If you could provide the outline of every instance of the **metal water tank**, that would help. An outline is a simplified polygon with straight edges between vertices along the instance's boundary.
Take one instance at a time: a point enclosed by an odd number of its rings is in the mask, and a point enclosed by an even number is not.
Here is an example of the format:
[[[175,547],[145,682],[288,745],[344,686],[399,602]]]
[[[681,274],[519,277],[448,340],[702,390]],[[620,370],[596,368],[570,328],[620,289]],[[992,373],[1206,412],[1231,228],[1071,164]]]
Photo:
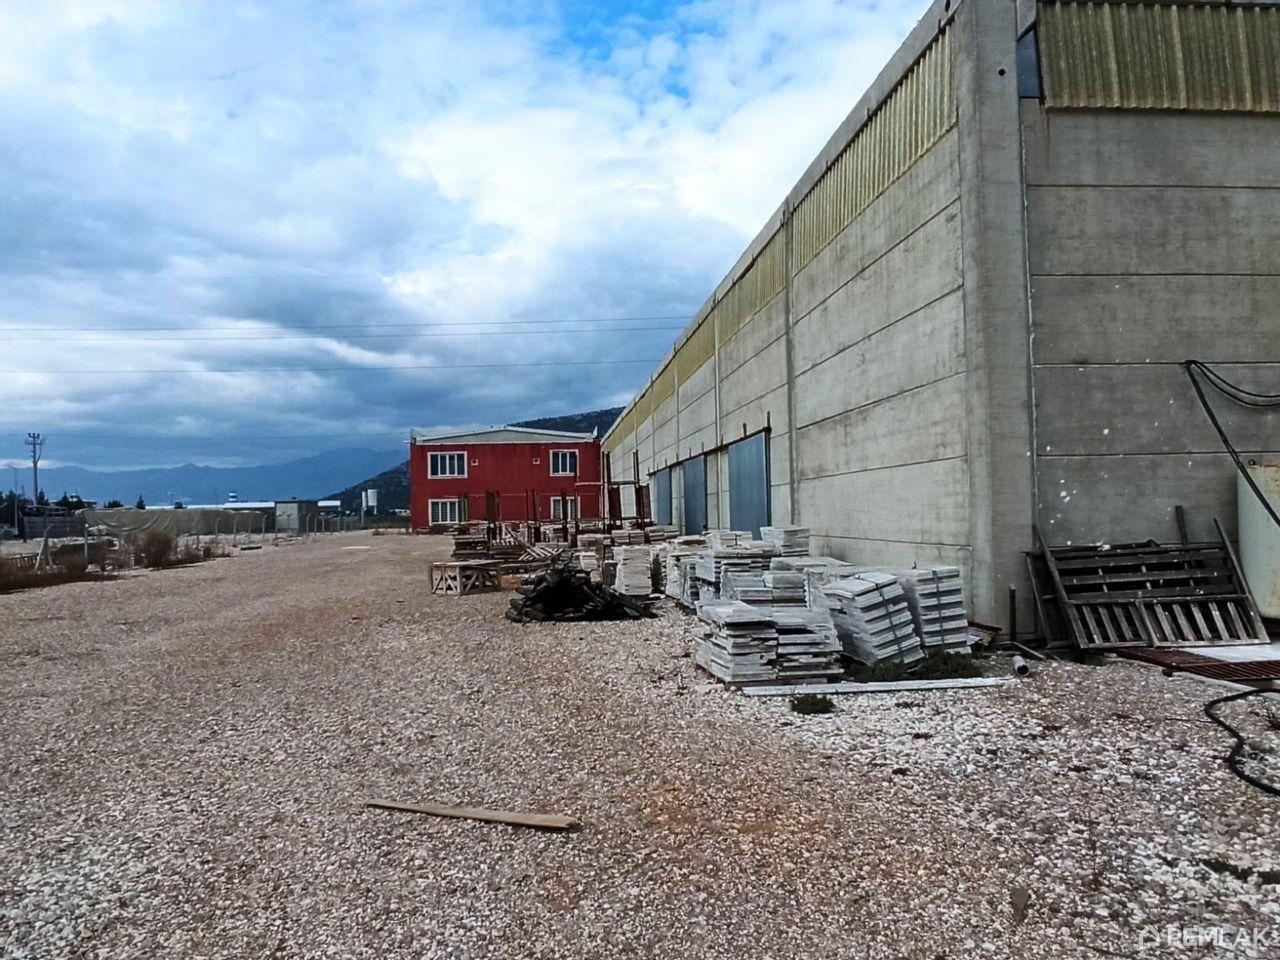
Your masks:
[[[1260,611],[1264,617],[1280,617],[1280,527],[1271,517],[1241,474],[1237,482],[1237,507],[1241,566]],[[1245,467],[1274,510],[1280,514],[1280,463],[1261,464],[1250,462]]]

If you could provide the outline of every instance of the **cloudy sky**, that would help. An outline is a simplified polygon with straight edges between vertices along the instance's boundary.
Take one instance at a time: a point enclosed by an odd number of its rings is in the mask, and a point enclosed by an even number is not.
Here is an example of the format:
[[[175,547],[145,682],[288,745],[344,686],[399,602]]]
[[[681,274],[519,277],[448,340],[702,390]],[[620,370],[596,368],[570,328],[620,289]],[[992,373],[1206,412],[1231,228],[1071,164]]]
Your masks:
[[[624,404],[918,18],[924,2],[645,2],[608,4],[396,2],[5,1],[0,14],[0,462],[21,457],[26,430],[48,434],[46,461],[100,467],[277,461],[342,446],[396,447],[411,426],[469,426]]]

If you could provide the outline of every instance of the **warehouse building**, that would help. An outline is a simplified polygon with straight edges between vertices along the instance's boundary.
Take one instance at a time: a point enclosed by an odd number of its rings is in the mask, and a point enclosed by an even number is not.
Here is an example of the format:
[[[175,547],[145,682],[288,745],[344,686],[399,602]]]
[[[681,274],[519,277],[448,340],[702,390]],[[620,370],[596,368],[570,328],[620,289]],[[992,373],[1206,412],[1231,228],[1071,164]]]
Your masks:
[[[1030,612],[1025,558],[1037,525],[1049,542],[1176,540],[1175,506],[1185,506],[1193,538],[1209,538],[1215,515],[1235,530],[1235,468],[1198,403],[1181,361],[1205,359],[1237,383],[1276,394],[1280,372],[1280,10],[1271,4],[1067,3],[1003,0],[938,0],[886,66],[603,441],[612,480],[649,482],[655,516],[692,529],[794,522],[811,527],[817,551],[878,564],[955,563],[966,573],[977,620],[1006,624],[1010,585]],[[1244,455],[1260,458],[1280,446],[1265,414],[1222,403],[1223,426]]]
[[[415,428],[410,437],[410,509],[412,529],[419,532],[476,518],[515,521],[569,520],[600,517],[601,486],[600,481],[601,456],[599,438],[593,434],[505,426],[479,431],[439,436]]]

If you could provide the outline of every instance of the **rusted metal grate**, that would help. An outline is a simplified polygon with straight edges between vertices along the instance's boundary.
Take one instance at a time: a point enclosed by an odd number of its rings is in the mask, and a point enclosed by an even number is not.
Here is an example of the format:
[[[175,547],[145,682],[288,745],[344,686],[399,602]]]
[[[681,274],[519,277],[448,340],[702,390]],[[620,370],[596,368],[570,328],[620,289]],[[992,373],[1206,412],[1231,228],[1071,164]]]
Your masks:
[[[1038,599],[1055,599],[1064,630],[1077,647],[1088,649],[1266,643],[1267,635],[1231,548],[1218,525],[1221,542],[1171,546],[1155,542],[1112,545],[1048,546],[1036,529],[1041,551],[1032,566]],[[1042,623],[1050,620],[1042,612]]]
[[[1184,649],[1140,649],[1120,649],[1118,655],[1134,660],[1157,665],[1170,672],[1186,672],[1215,679],[1238,682],[1259,682],[1280,679],[1280,660],[1226,661],[1216,659]]]

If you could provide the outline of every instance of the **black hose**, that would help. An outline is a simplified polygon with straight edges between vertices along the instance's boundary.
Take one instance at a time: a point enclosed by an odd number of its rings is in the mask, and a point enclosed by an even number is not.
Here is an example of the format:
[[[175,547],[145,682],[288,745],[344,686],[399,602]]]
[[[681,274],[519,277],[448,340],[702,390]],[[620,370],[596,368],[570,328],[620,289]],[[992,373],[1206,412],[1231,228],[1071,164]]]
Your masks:
[[[1257,394],[1240,388],[1226,380],[1201,361],[1188,359],[1183,364],[1201,405],[1218,435],[1224,447],[1231,456],[1237,468],[1256,497],[1275,523],[1280,527],[1280,516],[1264,494],[1244,464],[1240,455],[1231,442],[1206,396],[1203,387],[1195,374],[1198,370],[1221,392],[1244,405],[1256,407],[1267,407],[1280,405],[1280,395]],[[1224,388],[1223,383],[1231,389],[1251,397],[1275,399],[1277,403],[1252,402],[1242,399]]]
[[[1217,715],[1214,711],[1218,706],[1268,692],[1260,689],[1251,689],[1218,698],[1206,704],[1203,709],[1207,717],[1224,730],[1233,738],[1234,742],[1225,762],[1230,770],[1242,780],[1272,796],[1280,796],[1280,787],[1253,776],[1242,769],[1240,763],[1241,755],[1247,743],[1244,737],[1237,729]]]

